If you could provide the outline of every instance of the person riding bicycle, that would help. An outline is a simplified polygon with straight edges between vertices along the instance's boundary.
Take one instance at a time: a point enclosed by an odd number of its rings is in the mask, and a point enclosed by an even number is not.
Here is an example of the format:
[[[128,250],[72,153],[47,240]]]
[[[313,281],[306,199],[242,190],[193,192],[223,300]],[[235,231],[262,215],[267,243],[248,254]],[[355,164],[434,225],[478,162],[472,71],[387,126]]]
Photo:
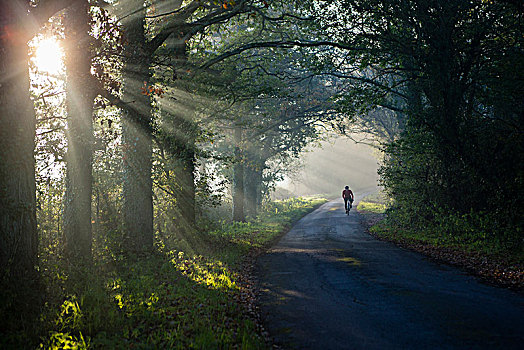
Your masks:
[[[354,201],[354,197],[353,193],[349,188],[349,186],[345,186],[345,188],[342,192],[342,198],[344,199],[345,209],[347,214],[352,207],[352,202]],[[349,206],[348,204],[349,201]]]

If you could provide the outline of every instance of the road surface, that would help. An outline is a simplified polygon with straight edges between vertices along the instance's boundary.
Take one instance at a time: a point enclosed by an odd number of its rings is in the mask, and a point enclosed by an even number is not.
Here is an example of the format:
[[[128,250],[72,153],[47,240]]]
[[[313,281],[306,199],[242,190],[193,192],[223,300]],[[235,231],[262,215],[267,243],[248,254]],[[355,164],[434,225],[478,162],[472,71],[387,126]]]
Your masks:
[[[357,212],[352,210],[349,216],[345,215],[342,199],[325,204],[299,221],[270,251],[257,259],[256,272],[259,282],[259,305],[263,323],[276,344],[286,349],[524,349],[524,295],[483,284],[459,269],[433,262],[421,255],[375,239],[366,233]]]

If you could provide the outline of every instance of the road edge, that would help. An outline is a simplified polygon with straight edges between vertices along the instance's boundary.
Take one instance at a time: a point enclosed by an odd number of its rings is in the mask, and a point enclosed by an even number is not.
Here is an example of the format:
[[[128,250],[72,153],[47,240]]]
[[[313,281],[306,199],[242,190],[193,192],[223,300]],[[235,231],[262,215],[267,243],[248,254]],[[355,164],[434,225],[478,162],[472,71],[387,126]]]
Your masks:
[[[459,249],[439,247],[428,243],[402,238],[396,239],[380,236],[369,229],[384,219],[384,214],[365,213],[357,210],[366,231],[369,235],[381,241],[386,241],[394,244],[399,247],[419,253],[429,258],[437,263],[449,265],[460,269],[468,274],[473,276],[483,283],[488,285],[511,290],[519,294],[524,295],[524,266],[508,264],[503,261],[477,253],[467,252]]]

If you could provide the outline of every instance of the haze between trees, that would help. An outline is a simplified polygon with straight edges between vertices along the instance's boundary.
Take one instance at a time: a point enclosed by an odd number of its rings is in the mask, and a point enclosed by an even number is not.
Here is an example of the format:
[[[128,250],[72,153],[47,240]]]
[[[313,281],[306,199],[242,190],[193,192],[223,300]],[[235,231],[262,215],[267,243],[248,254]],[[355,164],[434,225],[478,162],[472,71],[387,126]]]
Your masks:
[[[76,278],[93,265],[145,258],[159,251],[160,242],[197,247],[201,239],[198,228],[202,223],[255,218],[276,181],[281,179],[307,145],[321,140],[325,132],[347,135],[355,131],[370,134],[370,143],[382,152],[380,183],[391,200],[388,221],[396,230],[413,230],[443,237],[472,237],[472,244],[497,241],[503,252],[522,253],[523,141],[523,3],[510,1],[312,1],[159,1],[123,0],[116,2],[78,0],[0,1],[0,226],[1,248],[2,314],[26,315],[12,310],[37,310],[41,306],[38,292],[53,284],[44,277],[57,264],[57,278]],[[53,35],[63,43],[65,70],[55,75],[40,71],[28,59],[41,37]],[[8,327],[33,327],[21,319],[9,323]]]

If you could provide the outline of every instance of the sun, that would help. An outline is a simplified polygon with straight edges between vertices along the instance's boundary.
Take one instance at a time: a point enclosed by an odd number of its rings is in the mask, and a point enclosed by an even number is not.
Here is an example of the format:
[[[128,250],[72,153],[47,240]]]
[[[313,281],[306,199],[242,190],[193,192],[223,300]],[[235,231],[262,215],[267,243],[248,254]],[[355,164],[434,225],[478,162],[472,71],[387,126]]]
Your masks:
[[[59,42],[53,37],[45,38],[37,42],[35,51],[34,62],[38,70],[38,71],[47,73],[52,75],[56,75],[60,73],[63,69],[63,60],[64,54],[61,46]]]

